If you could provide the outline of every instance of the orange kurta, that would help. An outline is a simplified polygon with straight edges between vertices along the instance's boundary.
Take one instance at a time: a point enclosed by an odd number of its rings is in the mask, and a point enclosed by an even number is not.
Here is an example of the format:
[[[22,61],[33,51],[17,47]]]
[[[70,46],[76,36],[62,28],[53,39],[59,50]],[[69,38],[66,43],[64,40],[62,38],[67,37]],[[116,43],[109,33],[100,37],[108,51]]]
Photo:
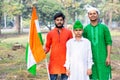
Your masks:
[[[57,28],[56,28],[52,30],[47,34],[46,45],[46,51],[48,52],[50,49],[51,48],[50,56],[49,65],[49,73],[52,74],[59,74],[67,72],[65,70],[64,63],[65,65],[66,53],[66,43],[71,37],[72,39],[72,32],[69,30],[65,28],[62,28],[60,32],[61,33],[59,33]]]

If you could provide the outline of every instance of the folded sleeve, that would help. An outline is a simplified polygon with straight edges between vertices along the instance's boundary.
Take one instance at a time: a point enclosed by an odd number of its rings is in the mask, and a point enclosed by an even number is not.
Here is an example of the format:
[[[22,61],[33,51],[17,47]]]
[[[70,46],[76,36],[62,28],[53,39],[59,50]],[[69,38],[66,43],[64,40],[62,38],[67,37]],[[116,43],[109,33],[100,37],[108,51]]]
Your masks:
[[[91,43],[89,41],[88,46],[88,54],[87,59],[88,57],[87,61],[88,65],[88,69],[91,69],[93,64],[92,56]]]
[[[69,40],[66,44],[66,49],[67,47],[66,54],[66,60],[64,66],[64,68],[65,66],[68,71],[70,67],[70,60],[71,56],[70,49],[70,44]]]
[[[45,51],[48,52],[49,52],[51,45],[52,40],[51,35],[52,34],[48,33],[46,39]]]
[[[107,26],[105,26],[104,29],[104,36],[106,45],[112,45],[112,41],[111,37],[110,32]]]

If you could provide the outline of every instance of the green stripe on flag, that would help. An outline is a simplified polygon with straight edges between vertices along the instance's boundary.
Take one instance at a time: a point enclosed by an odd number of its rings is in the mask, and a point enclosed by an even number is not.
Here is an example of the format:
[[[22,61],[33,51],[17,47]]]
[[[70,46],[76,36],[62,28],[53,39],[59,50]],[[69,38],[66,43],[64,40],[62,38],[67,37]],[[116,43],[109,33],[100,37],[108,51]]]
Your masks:
[[[36,64],[35,64],[30,68],[28,70],[32,75],[36,75]],[[26,49],[26,63],[28,63],[28,56],[29,44],[27,42]]]
[[[39,31],[38,35],[42,45],[44,44],[41,33]]]
[[[28,52],[29,44],[27,42],[26,49],[26,55],[25,58],[27,64],[28,61]]]
[[[36,64],[35,64],[30,68],[28,70],[32,75],[36,75]]]

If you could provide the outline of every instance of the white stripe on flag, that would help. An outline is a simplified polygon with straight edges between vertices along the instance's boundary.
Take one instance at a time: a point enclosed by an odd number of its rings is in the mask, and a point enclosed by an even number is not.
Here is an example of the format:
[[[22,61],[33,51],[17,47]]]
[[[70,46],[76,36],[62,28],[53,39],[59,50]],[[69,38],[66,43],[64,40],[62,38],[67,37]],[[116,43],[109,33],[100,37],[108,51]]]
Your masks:
[[[37,29],[37,32],[40,32],[40,28],[38,20],[35,20],[35,25]]]
[[[36,62],[31,51],[30,47],[29,45],[28,54],[28,60],[27,69],[28,69],[35,64],[36,64]]]

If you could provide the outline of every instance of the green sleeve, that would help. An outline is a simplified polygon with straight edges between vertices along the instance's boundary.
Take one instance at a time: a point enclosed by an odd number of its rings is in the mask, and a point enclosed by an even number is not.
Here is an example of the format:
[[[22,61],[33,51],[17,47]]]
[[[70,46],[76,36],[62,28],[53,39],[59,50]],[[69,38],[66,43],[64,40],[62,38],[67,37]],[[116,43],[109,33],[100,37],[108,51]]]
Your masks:
[[[110,32],[107,26],[105,26],[104,32],[104,36],[106,45],[112,45],[112,41],[111,37]]]
[[[85,27],[83,31],[83,37],[86,38],[87,38],[87,28]]]

